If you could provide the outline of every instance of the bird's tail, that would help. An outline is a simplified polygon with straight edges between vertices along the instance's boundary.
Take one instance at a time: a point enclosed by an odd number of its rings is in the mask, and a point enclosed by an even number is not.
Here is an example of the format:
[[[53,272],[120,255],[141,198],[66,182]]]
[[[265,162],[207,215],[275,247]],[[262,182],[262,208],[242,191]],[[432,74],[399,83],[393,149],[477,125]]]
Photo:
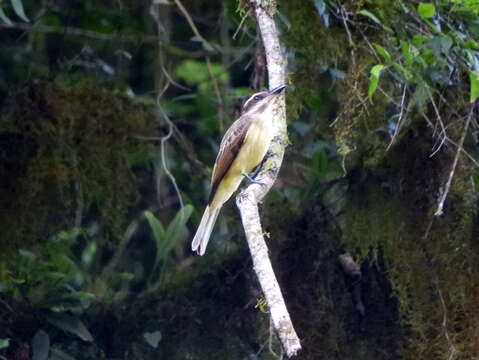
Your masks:
[[[219,213],[221,207],[216,208],[212,208],[208,205],[205,210],[201,220],[200,224],[194,237],[192,241],[192,250],[197,252],[198,255],[202,255],[205,253],[208,242],[215,223]]]

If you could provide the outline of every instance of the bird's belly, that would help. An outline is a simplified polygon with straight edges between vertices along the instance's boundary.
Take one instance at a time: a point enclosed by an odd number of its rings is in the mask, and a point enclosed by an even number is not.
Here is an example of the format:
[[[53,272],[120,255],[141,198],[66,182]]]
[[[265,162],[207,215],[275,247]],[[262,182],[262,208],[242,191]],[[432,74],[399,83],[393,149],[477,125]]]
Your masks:
[[[243,174],[251,172],[255,166],[259,164],[264,157],[268,149],[272,139],[272,125],[270,120],[260,121],[260,124],[254,123],[251,126],[238,154],[231,166],[220,183],[211,204],[214,207],[220,206],[230,198],[233,193],[238,187],[243,179]]]
[[[231,167],[229,172],[236,174],[250,173],[254,167],[258,165],[264,157],[270,145],[272,136],[271,137],[272,130],[270,125],[272,121],[268,120],[252,123],[243,144],[238,154]]]

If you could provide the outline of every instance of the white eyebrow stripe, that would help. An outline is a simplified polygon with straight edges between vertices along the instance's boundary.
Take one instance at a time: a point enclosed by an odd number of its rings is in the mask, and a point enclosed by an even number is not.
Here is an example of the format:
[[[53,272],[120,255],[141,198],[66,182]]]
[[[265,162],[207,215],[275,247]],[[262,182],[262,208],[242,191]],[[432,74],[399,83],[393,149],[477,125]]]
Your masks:
[[[253,100],[255,96],[260,95],[268,92],[266,91],[263,91],[255,93],[248,98],[248,99],[244,104],[242,108],[245,109],[246,109],[249,103]]]

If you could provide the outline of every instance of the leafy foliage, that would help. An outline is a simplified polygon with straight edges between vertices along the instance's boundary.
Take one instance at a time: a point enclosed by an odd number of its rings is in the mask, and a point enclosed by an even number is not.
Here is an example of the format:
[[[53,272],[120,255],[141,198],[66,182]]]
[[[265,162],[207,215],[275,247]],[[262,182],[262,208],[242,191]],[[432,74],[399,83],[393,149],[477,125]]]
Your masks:
[[[134,0],[66,2],[0,1],[0,95],[0,175],[0,198],[2,237],[0,271],[0,356],[10,359],[190,359],[274,358],[276,343],[250,269],[237,219],[227,205],[223,210],[207,257],[192,257],[187,244],[198,223],[208,191],[208,181],[221,134],[238,115],[242,98],[267,85],[266,66],[254,19],[245,1],[182,0],[184,11],[173,1],[138,2]],[[308,1],[285,0],[278,3],[276,17],[288,59],[288,120],[290,144],[277,185],[261,208],[276,270],[305,348],[302,359],[472,358],[477,352],[477,227],[476,106],[479,90],[478,1],[461,0],[426,2],[376,0],[358,1],[313,0]],[[352,285],[338,269],[336,257],[347,250],[363,265],[361,283]],[[441,218],[432,217],[455,156],[459,159]],[[353,303],[361,289],[366,315],[358,315]],[[463,127],[468,116],[474,116],[470,129]]]

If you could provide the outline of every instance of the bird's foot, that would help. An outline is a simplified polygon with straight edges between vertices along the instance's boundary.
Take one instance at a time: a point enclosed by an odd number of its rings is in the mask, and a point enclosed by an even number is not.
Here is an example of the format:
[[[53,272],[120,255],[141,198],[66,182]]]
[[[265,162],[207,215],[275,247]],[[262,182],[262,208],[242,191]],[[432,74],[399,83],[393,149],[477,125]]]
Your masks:
[[[245,173],[241,174],[251,183],[261,185],[265,185],[264,183],[256,180],[252,178],[249,174]]]

